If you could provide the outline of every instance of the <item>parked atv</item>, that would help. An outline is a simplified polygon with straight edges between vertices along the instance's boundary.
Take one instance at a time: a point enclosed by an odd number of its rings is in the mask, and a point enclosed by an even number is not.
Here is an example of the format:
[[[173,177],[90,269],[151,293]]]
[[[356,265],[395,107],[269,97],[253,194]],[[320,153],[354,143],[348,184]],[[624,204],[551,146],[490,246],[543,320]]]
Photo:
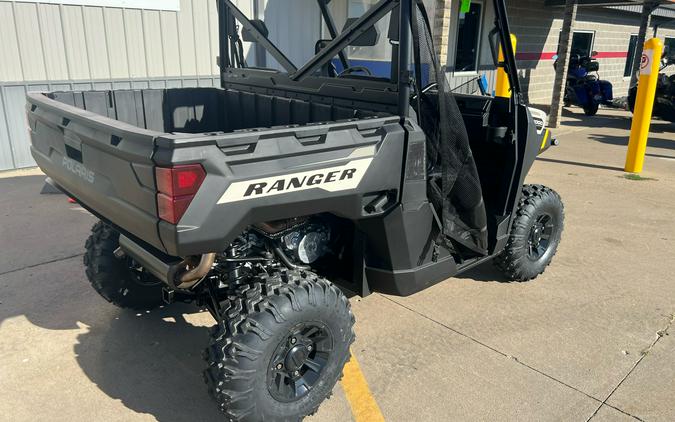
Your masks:
[[[350,356],[354,319],[345,291],[364,296],[374,291],[407,296],[492,259],[508,280],[525,281],[539,276],[551,262],[563,233],[563,205],[556,191],[541,185],[523,185],[535,158],[554,143],[548,128],[537,127],[522,97],[503,0],[494,0],[496,24],[513,93],[510,98],[453,94],[435,57],[428,17],[421,0],[381,0],[339,32],[324,0],[318,0],[324,23],[332,35],[306,63],[294,63],[278,48],[262,20],[249,19],[231,0],[219,0],[221,88],[144,89],[89,92],[28,93],[27,110],[34,158],[53,183],[100,219],[86,243],[85,270],[92,287],[106,300],[122,308],[147,309],[179,301],[207,308],[216,321],[204,358],[207,389],[229,421],[297,421],[310,414],[329,396]],[[390,77],[382,77],[349,60],[350,48],[375,46],[383,36],[388,38]],[[274,68],[248,65],[239,28],[274,60]],[[326,71],[337,57],[345,69],[339,72]],[[380,31],[379,22],[389,22],[389,30]]]
[[[675,74],[667,75],[661,72],[670,66],[675,65],[675,52],[670,53],[662,59],[662,66],[658,78],[653,109],[653,116],[658,117],[666,121],[675,122]],[[628,102],[630,111],[634,113],[634,109],[637,96],[638,85],[637,84],[629,89]]]
[[[599,79],[599,63],[594,57],[598,54],[594,51],[591,56],[583,55],[573,52],[570,57],[570,61],[568,71],[563,102],[566,107],[575,105],[583,108],[584,112],[587,116],[594,116],[597,112],[600,104],[607,105],[612,105],[613,95],[613,88],[611,82]],[[557,56],[554,65],[554,69],[558,63]],[[595,72],[595,75],[590,73]]]

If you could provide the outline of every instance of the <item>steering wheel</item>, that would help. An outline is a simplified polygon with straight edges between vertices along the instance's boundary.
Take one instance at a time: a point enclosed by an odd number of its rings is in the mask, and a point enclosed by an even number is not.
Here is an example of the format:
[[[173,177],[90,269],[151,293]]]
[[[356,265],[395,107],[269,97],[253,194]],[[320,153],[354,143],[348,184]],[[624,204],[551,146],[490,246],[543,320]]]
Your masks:
[[[438,87],[438,83],[437,82],[434,82],[430,83],[422,88],[422,93],[425,94],[429,91],[433,89]]]
[[[363,72],[368,76],[372,76],[372,72],[367,67],[363,66],[350,66],[345,69],[338,74],[337,77],[340,77],[351,74],[354,72]]]

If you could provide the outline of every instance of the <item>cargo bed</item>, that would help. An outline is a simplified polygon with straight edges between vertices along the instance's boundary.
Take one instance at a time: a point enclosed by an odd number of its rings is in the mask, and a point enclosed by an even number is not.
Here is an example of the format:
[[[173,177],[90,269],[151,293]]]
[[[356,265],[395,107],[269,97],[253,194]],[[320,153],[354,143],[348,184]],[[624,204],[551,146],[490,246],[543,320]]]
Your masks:
[[[148,243],[158,250],[175,256],[202,253],[218,244],[225,244],[232,235],[229,231],[204,237],[199,229],[211,216],[199,210],[179,225],[169,225],[158,218],[155,167],[200,163],[209,175],[204,183],[211,192],[195,198],[211,211],[227,184],[257,176],[281,174],[291,169],[352,156],[360,147],[377,145],[386,134],[381,129],[387,123],[397,123],[399,119],[384,112],[355,107],[356,101],[342,101],[327,97],[320,98],[280,92],[273,95],[245,90],[210,88],[184,88],[78,92],[28,93],[27,113],[32,137],[31,151],[37,163],[53,181],[87,208],[134,238]],[[222,229],[236,229],[245,223],[246,210],[241,210],[241,219]],[[278,214],[283,215],[283,204],[279,204]],[[257,211],[259,218],[266,218],[264,212]],[[289,157],[284,160],[277,160],[285,154]]]

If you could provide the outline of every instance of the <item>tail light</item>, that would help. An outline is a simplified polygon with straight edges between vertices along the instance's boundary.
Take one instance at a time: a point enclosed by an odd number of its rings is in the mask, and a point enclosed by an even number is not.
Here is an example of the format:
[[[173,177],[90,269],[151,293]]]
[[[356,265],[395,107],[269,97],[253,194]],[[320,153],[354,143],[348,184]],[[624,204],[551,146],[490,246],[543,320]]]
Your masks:
[[[156,181],[158,191],[157,196],[157,205],[159,218],[173,224],[177,224],[185,213],[205,178],[206,174],[203,168],[200,164],[191,164],[187,165],[180,165],[168,168],[160,167],[156,167],[155,171]]]

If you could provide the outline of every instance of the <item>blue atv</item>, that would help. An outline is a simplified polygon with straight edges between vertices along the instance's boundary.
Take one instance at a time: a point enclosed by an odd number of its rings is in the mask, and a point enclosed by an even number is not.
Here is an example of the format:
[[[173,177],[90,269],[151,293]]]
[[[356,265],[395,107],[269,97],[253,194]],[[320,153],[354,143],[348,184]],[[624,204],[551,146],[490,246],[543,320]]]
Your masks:
[[[594,57],[598,54],[594,52],[589,56],[573,52],[570,59],[563,102],[565,107],[576,105],[582,108],[587,116],[594,116],[597,112],[600,104],[607,105],[611,105],[613,98],[613,90],[612,85],[609,81],[601,80],[598,75],[599,67],[599,63]],[[556,67],[558,62],[557,56],[553,66]]]

